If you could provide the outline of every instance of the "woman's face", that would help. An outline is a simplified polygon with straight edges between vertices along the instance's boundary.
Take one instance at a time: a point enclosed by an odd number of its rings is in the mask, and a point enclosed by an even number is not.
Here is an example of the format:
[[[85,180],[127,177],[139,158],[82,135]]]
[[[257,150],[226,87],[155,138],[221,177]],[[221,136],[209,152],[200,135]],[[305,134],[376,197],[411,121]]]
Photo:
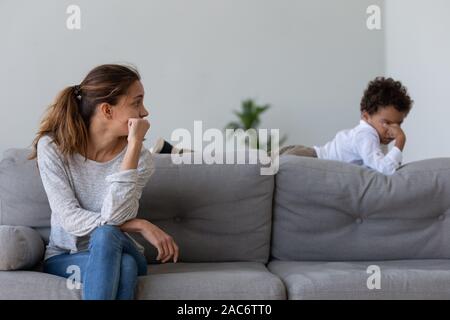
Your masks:
[[[110,125],[112,130],[119,136],[128,136],[128,120],[131,118],[146,118],[149,114],[145,107],[143,103],[144,95],[144,89],[142,83],[139,81],[135,81],[130,87],[126,95],[122,96],[116,105],[111,107],[110,110],[111,114],[109,120],[111,120],[108,125]]]

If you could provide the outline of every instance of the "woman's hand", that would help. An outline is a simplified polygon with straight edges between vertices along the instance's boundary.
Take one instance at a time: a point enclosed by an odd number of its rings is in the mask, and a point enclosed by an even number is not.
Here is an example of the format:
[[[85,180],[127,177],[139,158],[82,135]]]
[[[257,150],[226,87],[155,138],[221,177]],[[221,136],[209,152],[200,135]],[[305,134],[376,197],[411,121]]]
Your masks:
[[[146,119],[135,118],[131,118],[129,119],[128,120],[128,142],[142,142],[147,132],[150,127],[150,122]]]
[[[158,252],[157,260],[162,260],[162,263],[165,263],[173,257],[173,261],[176,263],[178,259],[179,253],[179,249],[177,245],[174,241],[172,237],[167,234],[155,225],[144,219],[135,218],[128,221],[121,225],[120,229],[125,232],[136,232],[141,233],[142,236],[154,246],[157,248]]]
[[[178,259],[179,253],[179,249],[172,237],[167,234],[157,226],[147,221],[146,220],[144,226],[141,232],[142,236],[154,246],[155,246],[158,251],[158,255],[156,259],[164,263],[172,259],[176,263]]]

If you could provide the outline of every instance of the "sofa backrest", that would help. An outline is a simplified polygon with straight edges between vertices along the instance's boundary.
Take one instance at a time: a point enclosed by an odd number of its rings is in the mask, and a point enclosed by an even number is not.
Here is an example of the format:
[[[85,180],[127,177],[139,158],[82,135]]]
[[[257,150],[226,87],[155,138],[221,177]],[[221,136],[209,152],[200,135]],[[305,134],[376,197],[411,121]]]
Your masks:
[[[0,225],[26,226],[42,230],[48,229],[50,225],[50,213],[51,211],[46,194],[41,181],[35,160],[26,160],[31,151],[30,149],[18,149],[14,148],[6,150],[0,163]]]
[[[324,261],[357,260],[426,259],[450,259],[450,158],[424,160],[404,165],[393,176],[386,176],[366,168],[346,163],[294,156],[281,156],[280,161],[280,168],[275,180],[272,246],[271,257],[278,260],[315,260]]]
[[[144,189],[140,203],[139,216],[155,223],[174,237],[181,249],[183,261],[195,262],[216,261],[249,261],[268,262],[270,247],[274,177],[260,175],[260,165],[246,164],[193,164],[179,165],[173,164],[169,155],[158,155],[154,158],[156,171]],[[156,256],[156,252],[147,242],[146,251],[151,256]]]
[[[170,155],[157,153],[154,157],[155,172],[142,192],[138,216],[149,220],[174,237],[180,248],[180,261],[189,262],[250,261],[267,262],[270,251],[270,242],[274,177],[260,175],[260,164],[254,164],[173,164]],[[31,161],[26,159],[30,149],[10,149],[4,152],[3,159],[0,163],[0,224],[29,226],[37,229],[45,239],[48,234],[51,210],[39,175],[35,160]],[[146,254],[149,262],[155,262],[156,250],[138,235],[132,235],[141,243],[146,245]]]

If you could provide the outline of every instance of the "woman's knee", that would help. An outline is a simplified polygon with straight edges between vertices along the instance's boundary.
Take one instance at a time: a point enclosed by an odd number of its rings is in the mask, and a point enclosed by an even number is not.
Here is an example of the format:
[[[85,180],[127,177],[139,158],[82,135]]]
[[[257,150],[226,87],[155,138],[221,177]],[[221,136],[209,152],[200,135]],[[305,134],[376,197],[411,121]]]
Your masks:
[[[122,234],[121,230],[116,226],[108,225],[104,225],[96,228],[93,232],[90,239],[90,244],[97,243],[101,243],[112,244],[117,241],[119,241]]]
[[[122,255],[121,268],[121,279],[125,279],[132,280],[138,277],[138,269],[136,261],[133,256],[132,256],[128,254],[124,254]]]
[[[127,300],[134,299],[137,282],[138,274],[138,267],[134,257],[128,254],[123,254],[122,257],[119,285],[118,288],[117,296],[116,298],[120,300]]]

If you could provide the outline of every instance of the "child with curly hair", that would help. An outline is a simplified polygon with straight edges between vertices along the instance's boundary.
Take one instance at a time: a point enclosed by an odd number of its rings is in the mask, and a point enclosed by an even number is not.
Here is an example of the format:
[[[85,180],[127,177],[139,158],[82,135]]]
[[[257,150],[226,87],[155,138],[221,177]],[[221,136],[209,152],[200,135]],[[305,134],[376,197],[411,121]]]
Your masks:
[[[406,141],[406,136],[401,128],[402,124],[412,107],[413,102],[406,89],[401,83],[390,78],[378,77],[371,81],[365,91],[360,104],[361,116],[360,122],[356,127],[338,132],[334,139],[322,146],[315,146],[311,148],[299,145],[292,145],[280,149],[280,154],[287,154],[347,162],[368,167],[386,175],[394,174],[402,162],[402,154]],[[394,146],[388,151],[387,145],[394,140]]]

